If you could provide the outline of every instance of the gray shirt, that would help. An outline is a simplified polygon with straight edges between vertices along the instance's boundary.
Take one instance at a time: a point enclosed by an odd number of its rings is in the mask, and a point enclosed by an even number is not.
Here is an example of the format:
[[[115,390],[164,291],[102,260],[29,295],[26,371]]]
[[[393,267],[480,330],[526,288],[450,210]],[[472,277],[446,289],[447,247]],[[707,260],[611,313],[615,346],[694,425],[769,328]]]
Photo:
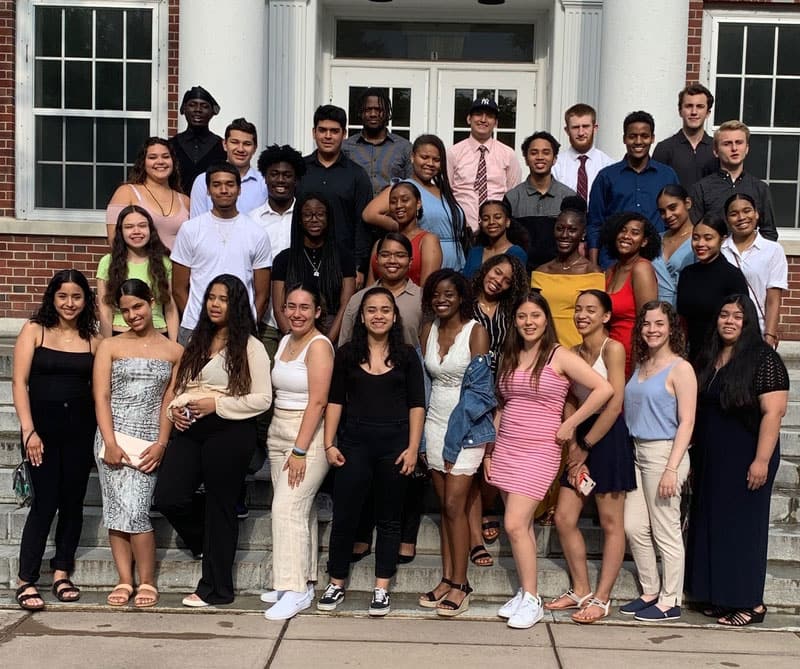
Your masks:
[[[405,289],[400,295],[395,297],[402,322],[403,336],[404,343],[419,349],[419,332],[422,320],[421,293],[421,288],[408,279]],[[368,289],[381,284],[378,282],[355,293],[347,304],[343,317],[338,341],[338,345],[341,346],[352,338],[353,327],[364,295]]]

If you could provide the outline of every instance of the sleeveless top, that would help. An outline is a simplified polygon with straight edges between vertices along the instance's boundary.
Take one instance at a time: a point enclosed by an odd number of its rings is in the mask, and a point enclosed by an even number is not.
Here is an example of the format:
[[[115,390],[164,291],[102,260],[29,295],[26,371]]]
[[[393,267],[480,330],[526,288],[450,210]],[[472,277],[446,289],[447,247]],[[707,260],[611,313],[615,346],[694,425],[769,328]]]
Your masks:
[[[305,360],[308,349],[313,342],[319,339],[324,339],[333,348],[329,340],[323,334],[312,337],[296,358],[290,361],[282,361],[280,357],[285,349],[292,335],[286,335],[281,339],[274,359],[271,377],[275,395],[274,406],[279,409],[290,410],[305,410],[308,403],[308,383],[307,368]]]
[[[678,427],[677,398],[667,391],[665,383],[669,373],[678,361],[676,360],[654,375],[642,381],[638,379],[640,370],[638,366],[625,387],[624,404],[625,421],[631,436],[643,440],[673,440]]]
[[[429,232],[420,229],[419,233],[410,241],[412,246],[412,257],[407,276],[413,282],[419,286],[420,282],[422,258],[421,247],[422,240]],[[377,252],[371,257],[371,267],[376,280],[380,278],[377,260]]]
[[[462,229],[465,224],[463,213],[459,210],[453,211],[442,196],[438,197],[431,193],[420,183],[412,178],[403,180],[415,185],[420,192],[423,215],[419,222],[421,228],[438,236],[442,250],[442,268],[448,268],[460,271],[465,263],[464,253],[460,243],[454,236],[453,219],[457,217],[457,226]]]
[[[632,283],[632,270],[628,275],[623,285],[618,291],[611,293],[608,289],[612,283],[617,269],[616,263],[611,269],[611,273],[606,282],[606,289],[612,302],[612,312],[609,331],[611,338],[623,344],[626,352],[626,377],[630,376],[632,365],[633,332],[636,316],[636,307],[635,296]],[[638,259],[637,264],[642,261],[650,262],[644,259]]]
[[[603,352],[610,337],[606,337],[601,347],[600,352],[596,360],[592,366],[592,369],[598,373],[603,379],[608,379],[608,371],[603,358]],[[579,404],[583,404],[591,392],[588,388],[578,383],[574,383],[572,386],[572,392],[578,400]],[[603,410],[602,409],[598,411],[598,413]]]
[[[93,401],[91,384],[94,355],[91,351],[91,341],[87,342],[88,352],[67,352],[45,347],[44,342],[46,329],[42,326],[42,343],[34,349],[28,381],[29,395],[31,402]]]
[[[138,200],[137,205],[147,210],[152,217],[154,226],[163,244],[171,251],[179,229],[184,222],[189,219],[189,212],[186,208],[182,199],[176,194],[176,198],[178,206],[176,212],[166,216],[159,211],[155,211],[146,203],[141,194],[134,184],[127,184],[133,192]],[[106,215],[106,224],[115,225],[119,214],[127,205],[115,205],[107,206]]]

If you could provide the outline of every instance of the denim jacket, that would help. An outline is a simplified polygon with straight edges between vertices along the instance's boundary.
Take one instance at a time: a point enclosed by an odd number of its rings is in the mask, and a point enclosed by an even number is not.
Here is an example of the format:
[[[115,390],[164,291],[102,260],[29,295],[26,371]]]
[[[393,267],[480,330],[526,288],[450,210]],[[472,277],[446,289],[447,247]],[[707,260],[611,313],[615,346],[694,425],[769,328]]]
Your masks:
[[[444,441],[443,459],[448,462],[455,462],[462,448],[470,448],[482,446],[495,440],[495,430],[493,420],[493,411],[496,406],[496,401],[490,355],[478,355],[471,360],[462,380],[460,399],[450,415]]]

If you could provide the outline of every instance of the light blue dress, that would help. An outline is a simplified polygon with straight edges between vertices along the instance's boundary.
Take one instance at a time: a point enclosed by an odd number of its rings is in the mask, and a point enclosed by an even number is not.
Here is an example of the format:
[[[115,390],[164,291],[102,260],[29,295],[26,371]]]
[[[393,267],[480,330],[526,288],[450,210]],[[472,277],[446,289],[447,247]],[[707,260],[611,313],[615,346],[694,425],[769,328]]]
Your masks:
[[[658,299],[669,303],[674,307],[676,306],[678,281],[680,273],[685,267],[696,261],[691,244],[691,237],[689,237],[676,249],[666,262],[661,254],[651,262],[656,274],[658,285]],[[663,240],[664,233],[660,233]]]
[[[413,179],[406,179],[405,181],[412,183],[419,189],[422,199],[423,216],[419,221],[420,228],[437,235],[440,241],[443,257],[442,268],[450,268],[460,272],[463,267],[465,260],[463,252],[458,240],[453,237],[452,215],[449,207],[444,199],[435,197],[421,184]],[[459,216],[459,223],[463,228],[464,220],[462,212],[458,211],[454,213]]]

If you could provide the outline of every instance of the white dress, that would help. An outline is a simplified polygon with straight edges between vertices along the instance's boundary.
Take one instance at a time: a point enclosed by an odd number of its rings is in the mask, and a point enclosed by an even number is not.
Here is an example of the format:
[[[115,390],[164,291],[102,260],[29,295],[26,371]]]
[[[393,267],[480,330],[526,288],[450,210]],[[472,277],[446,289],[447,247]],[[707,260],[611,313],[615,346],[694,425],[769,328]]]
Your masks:
[[[449,417],[459,400],[463,377],[471,360],[470,343],[471,330],[478,323],[473,320],[465,323],[443,360],[440,355],[438,337],[438,318],[432,324],[426,344],[425,367],[431,378],[432,384],[429,406],[424,428],[428,466],[434,470],[444,472],[445,468],[442,454]],[[484,452],[484,446],[480,446],[461,450],[450,473],[457,475],[474,475],[481,464]]]

